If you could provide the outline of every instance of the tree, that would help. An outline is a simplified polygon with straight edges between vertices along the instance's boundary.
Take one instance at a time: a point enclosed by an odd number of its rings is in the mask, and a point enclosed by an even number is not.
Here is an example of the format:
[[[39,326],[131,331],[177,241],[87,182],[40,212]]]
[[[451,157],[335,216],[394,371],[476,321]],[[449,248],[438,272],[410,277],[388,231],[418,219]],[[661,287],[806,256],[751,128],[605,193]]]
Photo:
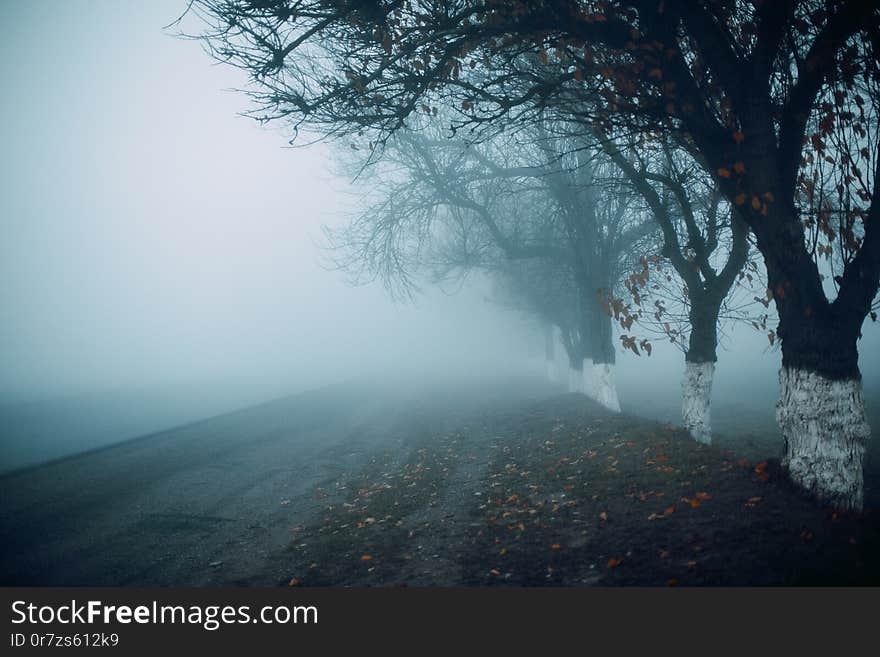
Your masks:
[[[596,161],[597,149],[560,135],[551,135],[542,123],[514,137],[500,136],[478,145],[438,138],[427,129],[399,131],[386,143],[381,160],[400,175],[394,179],[390,174],[369,176],[369,186],[382,197],[343,232],[335,235],[337,245],[346,248],[349,263],[374,263],[406,271],[405,249],[419,254],[423,262],[438,257],[438,251],[424,248],[427,235],[447,245],[438,261],[450,269],[485,268],[493,271],[508,268],[507,261],[540,258],[552,260],[549,269],[575,286],[574,305],[575,325],[562,323],[559,310],[544,313],[545,318],[560,327],[571,367],[570,388],[586,393],[611,410],[620,411],[614,376],[615,351],[610,313],[602,307],[602,300],[621,285],[622,273],[631,267],[643,241],[652,240],[657,231],[642,212],[631,212],[630,192],[607,174],[616,172],[603,157]],[[395,252],[373,253],[369,245],[395,245]],[[441,213],[447,225],[440,235],[433,229]]]
[[[572,252],[572,264],[576,281],[581,290],[580,309],[583,319],[581,335],[589,338],[589,347],[583,349],[584,391],[610,410],[620,411],[620,407],[614,379],[615,352],[610,308],[604,301],[617,292],[623,278],[623,272],[630,268],[647,241],[652,244],[656,236],[656,228],[642,212],[634,211],[631,191],[621,184],[616,171],[600,153],[596,145],[575,134],[569,134],[565,126],[539,121],[531,128],[534,132],[532,143],[540,158],[530,170],[540,172],[539,177],[555,204]],[[630,346],[637,354],[638,350],[632,342]]]
[[[426,277],[438,284],[457,284],[472,271],[480,269],[496,279],[496,300],[540,318],[542,324],[559,327],[562,334],[579,336],[567,345],[570,360],[577,363],[577,391],[581,391],[582,340],[579,335],[581,319],[574,310],[580,305],[578,290],[571,274],[570,251],[555,216],[554,204],[538,184],[525,188],[511,175],[498,175],[483,164],[491,159],[484,144],[479,155],[473,147],[459,141],[439,140],[427,126],[396,133],[384,146],[381,159],[375,159],[366,166],[357,152],[340,153],[350,161],[345,168],[355,173],[367,201],[346,226],[326,232],[335,264],[351,274],[354,282],[367,282],[379,277],[394,296],[411,297],[418,289],[419,279]]]
[[[880,205],[873,200],[880,159],[876,137],[880,8],[858,0],[784,0],[754,3],[743,0],[622,0],[518,2],[495,0],[385,0],[361,1],[203,0],[194,6],[210,25],[204,36],[214,55],[250,72],[261,119],[287,118],[332,136],[368,131],[380,139],[399,128],[413,112],[433,114],[440,103],[460,113],[452,129],[518,121],[552,107],[554,112],[585,124],[668,133],[696,152],[712,172],[726,201],[739,207],[763,257],[778,316],[783,360],[777,416],[785,443],[783,463],[793,480],[825,502],[844,508],[861,509],[863,498],[862,460],[869,431],[864,414],[857,345],[861,327],[877,293],[880,276]],[[816,154],[838,168],[848,250],[830,298],[806,238],[804,195],[809,197]]]
[[[667,142],[660,140],[618,144],[600,131],[597,136],[605,151],[641,196],[661,230],[663,238],[660,254],[670,265],[682,282],[680,301],[687,306],[689,328],[685,352],[685,370],[682,382],[682,417],[684,425],[693,437],[700,442],[711,443],[711,392],[717,358],[718,330],[722,308],[737,280],[743,278],[749,251],[748,230],[732,206],[724,207],[716,186],[700,166],[679,149],[673,149]],[[642,306],[651,272],[651,264],[657,264],[659,259],[644,258],[638,271],[629,277],[627,287],[637,307],[636,320],[646,314],[664,327],[669,339],[680,340],[680,332],[670,326],[665,305],[656,299],[653,310],[647,311]],[[616,316],[631,317],[631,313],[618,311]]]

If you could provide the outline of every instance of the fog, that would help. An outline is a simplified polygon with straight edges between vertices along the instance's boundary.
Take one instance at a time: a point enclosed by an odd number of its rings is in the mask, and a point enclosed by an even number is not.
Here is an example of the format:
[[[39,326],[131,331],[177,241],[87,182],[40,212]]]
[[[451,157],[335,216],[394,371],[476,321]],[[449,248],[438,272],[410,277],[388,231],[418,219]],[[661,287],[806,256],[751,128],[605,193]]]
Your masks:
[[[533,321],[489,302],[491,284],[477,275],[456,295],[427,285],[413,303],[394,303],[379,284],[352,288],[342,273],[327,270],[320,247],[323,225],[341,223],[358,200],[347,180],[333,175],[330,147],[286,148],[286,136],[238,114],[248,108],[246,97],[229,90],[242,84],[244,74],[213,64],[196,42],[173,38],[163,29],[186,8],[182,1],[126,2],[95,0],[88,2],[3,2],[0,13],[6,31],[2,47],[3,102],[0,117],[4,150],[0,166],[0,410],[4,470],[355,377],[483,375],[507,370],[541,372],[542,335]],[[719,355],[716,399],[738,394],[759,398],[763,409],[771,409],[780,357],[763,334],[738,326]],[[659,344],[650,358],[618,353],[621,400],[629,411],[644,408],[674,421],[682,359],[679,351]],[[862,344],[862,368],[871,386],[876,375],[878,332],[869,326]]]
[[[327,270],[320,226],[342,221],[353,200],[345,179],[332,176],[327,147],[290,149],[282,135],[237,114],[248,108],[244,97],[229,90],[242,84],[243,75],[211,64],[197,43],[172,38],[162,28],[178,16],[185,2],[3,3],[3,24],[11,26],[3,45],[2,161],[0,227],[0,392],[4,420],[3,469],[40,457],[152,430],[356,376],[377,375],[404,364],[415,371],[440,366],[495,367],[523,347],[520,318],[485,304],[486,285],[470,286],[457,296],[430,289],[414,303],[394,304],[379,286],[351,288],[342,273]],[[71,422],[71,406],[88,419]]]

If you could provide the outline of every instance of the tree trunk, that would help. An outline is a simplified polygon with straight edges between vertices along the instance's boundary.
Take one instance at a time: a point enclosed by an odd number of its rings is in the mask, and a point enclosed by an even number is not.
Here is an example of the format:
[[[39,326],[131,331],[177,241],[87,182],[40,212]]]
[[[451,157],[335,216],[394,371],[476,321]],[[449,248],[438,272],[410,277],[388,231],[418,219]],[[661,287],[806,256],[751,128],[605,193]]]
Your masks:
[[[614,412],[621,412],[614,379],[614,363],[593,363],[593,382],[595,394],[594,399],[604,407]]]
[[[723,293],[713,294],[704,290],[692,290],[691,295],[691,306],[689,314],[691,329],[688,348],[685,359],[685,369],[682,381],[682,420],[684,426],[695,440],[704,444],[712,444],[711,423],[711,396],[715,366],[717,359],[717,320]]]
[[[831,305],[822,305],[811,313],[798,312],[795,299],[777,299],[780,316],[779,334],[782,339],[783,360],[780,375],[780,395],[775,413],[784,439],[782,464],[793,481],[824,503],[840,509],[862,511],[864,496],[863,461],[870,430],[865,416],[861,377],[858,367],[857,341],[861,324],[843,320]]]
[[[714,362],[692,362],[686,361],[684,375],[682,381],[682,418],[684,426],[696,441],[706,444],[711,444],[711,395],[715,366]]]
[[[792,480],[823,502],[832,506],[849,510],[861,511],[864,497],[863,460],[870,429],[866,421],[860,379],[830,379],[814,372],[796,368],[782,367],[780,371],[780,398],[777,404],[776,417],[782,430],[785,447],[782,462]]]
[[[593,362],[592,358],[584,358],[582,364],[582,384],[581,391],[588,397],[595,400],[596,398],[596,391],[593,368]]]
[[[768,277],[780,319],[777,331],[782,347],[782,366],[779,377],[780,391],[776,414],[784,442],[782,464],[793,481],[825,504],[847,510],[861,511],[864,497],[863,461],[870,430],[865,417],[857,344],[862,323],[870,307],[870,298],[867,293],[856,303],[841,290],[833,303],[828,302],[821,287],[811,276],[813,263],[802,257],[767,261]]]
[[[582,348],[580,339],[576,332],[569,327],[560,329],[560,337],[567,356],[568,368],[568,391],[571,393],[580,392],[582,388],[582,375],[579,368],[582,367],[582,358],[581,354]]]
[[[595,308],[591,318],[592,322],[590,335],[593,359],[592,374],[592,383],[593,399],[606,408],[615,412],[620,412],[620,406],[614,379],[615,353],[613,341],[612,318],[598,305],[598,296],[596,295]]]

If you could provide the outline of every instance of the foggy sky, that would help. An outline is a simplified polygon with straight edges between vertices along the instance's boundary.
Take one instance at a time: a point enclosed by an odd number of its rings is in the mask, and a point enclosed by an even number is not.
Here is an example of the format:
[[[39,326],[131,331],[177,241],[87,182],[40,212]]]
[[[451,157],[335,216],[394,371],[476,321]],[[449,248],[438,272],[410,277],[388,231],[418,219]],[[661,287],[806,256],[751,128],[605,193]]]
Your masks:
[[[4,145],[0,195],[0,331],[0,395],[25,395],[242,377],[290,383],[319,383],[347,377],[378,364],[378,358],[438,356],[448,351],[450,334],[466,336],[471,348],[499,348],[497,311],[484,305],[479,291],[461,299],[437,294],[415,306],[394,306],[379,287],[350,289],[341,274],[321,269],[320,225],[340,221],[351,200],[344,180],[331,178],[327,147],[291,150],[278,130],[266,129],[236,114],[248,108],[247,98],[228,89],[243,85],[243,74],[213,64],[197,43],[173,38],[161,29],[182,13],[185,1],[123,2],[103,1],[2,4],[4,101],[0,123]]]
[[[482,287],[452,297],[433,291],[415,307],[394,305],[379,287],[349,288],[341,275],[320,268],[320,225],[339,222],[354,201],[345,181],[331,176],[327,146],[290,150],[281,134],[236,114],[248,108],[245,96],[225,90],[244,84],[240,73],[213,63],[196,42],[174,39],[161,29],[184,11],[185,0],[129,2],[95,0],[72,2],[5,2],[1,4],[3,101],[0,118],[3,148],[0,194],[0,398],[26,398],[88,390],[240,379],[272,382],[278,390],[309,387],[397,364],[427,369],[452,362],[486,368],[506,358],[533,358],[544,347],[526,342],[525,322],[484,302]],[[762,380],[774,387],[780,352],[767,349],[766,337],[741,327],[736,330],[736,352],[720,352],[719,386],[730,371],[741,381]],[[667,381],[663,388],[676,394],[682,354],[659,345],[650,360],[619,354],[621,398],[625,403],[627,382]],[[866,376],[876,371],[877,329],[867,325],[861,352]]]

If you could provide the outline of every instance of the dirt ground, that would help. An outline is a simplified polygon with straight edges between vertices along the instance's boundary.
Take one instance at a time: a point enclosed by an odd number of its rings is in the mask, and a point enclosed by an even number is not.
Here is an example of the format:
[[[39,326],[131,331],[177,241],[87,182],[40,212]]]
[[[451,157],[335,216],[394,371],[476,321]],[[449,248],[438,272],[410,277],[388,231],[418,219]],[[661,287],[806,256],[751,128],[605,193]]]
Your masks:
[[[3,584],[375,586],[501,586],[880,585],[880,523],[877,470],[868,467],[868,509],[858,517],[821,508],[788,485],[775,460],[759,458],[773,439],[740,450],[728,431],[717,446],[700,446],[674,427],[630,415],[610,415],[581,395],[564,394],[533,382],[500,385],[436,386],[402,392],[351,387],[329,389],[151,437],[0,479]]]

